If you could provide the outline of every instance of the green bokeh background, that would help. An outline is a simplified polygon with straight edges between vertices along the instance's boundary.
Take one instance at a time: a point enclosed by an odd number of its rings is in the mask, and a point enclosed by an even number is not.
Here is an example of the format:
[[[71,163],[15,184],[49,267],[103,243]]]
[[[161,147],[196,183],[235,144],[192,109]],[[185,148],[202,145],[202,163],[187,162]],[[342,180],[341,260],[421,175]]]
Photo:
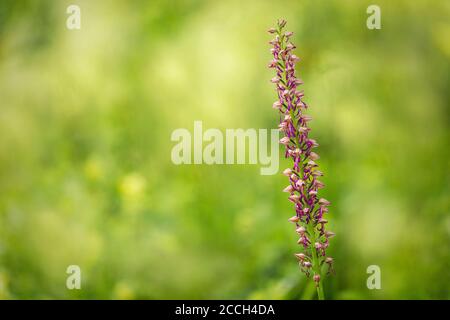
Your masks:
[[[297,251],[296,235],[288,221],[293,209],[282,191],[287,181],[281,174],[261,177],[258,165],[174,165],[170,160],[172,130],[180,127],[192,130],[194,120],[202,120],[204,128],[276,128],[278,117],[271,107],[275,96],[267,63],[270,59],[267,30],[280,17],[286,18],[301,59],[299,71],[313,120],[311,135],[319,141],[320,163],[327,186],[321,195],[333,202],[329,216],[331,229],[337,233],[329,252],[335,258],[336,275],[325,280],[325,294],[329,299],[450,299],[449,133],[450,81],[450,1],[236,1],[1,1],[0,6],[0,298],[71,298],[138,299],[190,298],[315,299],[315,290],[300,271],[292,254]],[[66,267],[75,264],[82,268],[82,290],[66,289]],[[366,29],[367,6],[375,3],[381,7],[382,30]],[[66,7],[74,3],[81,7],[81,30],[66,29]],[[381,266],[382,290],[368,290],[366,268],[372,264]],[[283,158],[280,170],[289,164]]]

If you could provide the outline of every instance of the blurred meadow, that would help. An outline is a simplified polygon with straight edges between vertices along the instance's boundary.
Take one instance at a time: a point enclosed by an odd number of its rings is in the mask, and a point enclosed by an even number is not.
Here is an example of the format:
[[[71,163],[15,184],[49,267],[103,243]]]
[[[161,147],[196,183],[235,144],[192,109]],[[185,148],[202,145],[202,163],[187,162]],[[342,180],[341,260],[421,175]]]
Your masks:
[[[325,173],[322,195],[333,203],[328,218],[337,236],[332,239],[330,253],[335,259],[336,275],[325,280],[325,294],[328,299],[450,299],[450,122],[450,1],[375,1],[381,8],[381,30],[366,29],[367,8],[374,1],[264,1],[186,1],[0,1],[0,299],[168,299],[313,299],[316,290],[299,270],[293,254],[297,251],[296,234],[287,220],[294,213],[285,193],[281,193],[287,182],[283,175],[261,176],[258,165],[174,165],[171,161],[171,132],[178,128],[192,129],[194,120],[202,120],[204,128],[276,128],[279,118],[271,106],[275,98],[272,76],[267,30],[281,17],[286,18],[301,59],[299,72],[313,119],[311,136],[319,141],[320,167]],[[66,267],[79,264],[82,271],[82,290],[66,289]],[[66,29],[67,7],[72,3],[81,7],[81,30]],[[369,290],[366,285],[368,265],[380,265],[382,290]],[[283,158],[279,172],[290,163]]]

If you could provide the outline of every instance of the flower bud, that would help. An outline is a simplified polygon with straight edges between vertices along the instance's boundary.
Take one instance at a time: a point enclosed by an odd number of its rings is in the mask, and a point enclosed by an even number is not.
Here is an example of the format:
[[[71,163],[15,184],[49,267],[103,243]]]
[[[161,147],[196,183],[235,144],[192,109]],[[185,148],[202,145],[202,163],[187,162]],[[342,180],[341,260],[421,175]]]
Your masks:
[[[275,68],[277,64],[277,60],[272,60],[268,65],[269,68]]]
[[[331,238],[335,236],[335,233],[330,231],[326,231],[325,234],[326,238]]]
[[[318,165],[312,160],[310,160],[310,162],[309,160],[307,164],[312,167],[317,167]]]
[[[331,204],[329,201],[323,198],[321,198],[318,203],[321,205],[327,206]]]
[[[316,177],[319,176],[323,176],[323,173],[322,172],[318,170],[314,170],[313,172],[312,170],[312,175]]]
[[[321,181],[317,180],[314,181],[314,186],[319,189],[319,188],[323,188],[325,186]]]
[[[293,156],[297,157],[301,155],[302,151],[298,148],[297,148],[293,150],[289,150],[289,154],[292,156]]]
[[[280,81],[281,80],[277,77],[275,77],[271,79],[271,82],[274,83],[279,83]]]
[[[295,257],[300,261],[304,261],[306,259],[306,255],[302,253],[299,253],[295,254]]]
[[[312,160],[316,160],[320,158],[318,154],[314,152],[310,152],[310,153],[308,157]]]
[[[313,280],[317,283],[321,282],[320,281],[320,275],[316,274],[313,276]]]
[[[276,109],[280,109],[282,105],[280,102],[281,101],[277,101],[273,103],[273,108]]]
[[[292,55],[291,58],[291,60],[295,63],[299,61],[301,59],[295,55]]]
[[[295,223],[299,221],[300,220],[298,216],[294,216],[288,219],[291,223],[292,222]]]
[[[271,34],[272,34],[276,32],[276,29],[275,28],[271,28],[266,31]]]
[[[312,120],[312,117],[307,115],[302,115],[301,118],[303,121],[307,122]]]
[[[284,145],[285,145],[289,144],[290,140],[288,137],[285,137],[281,138],[279,142]]]
[[[287,32],[286,31],[285,36],[289,38],[290,37],[293,35],[293,32]]]
[[[285,130],[286,130],[288,126],[287,122],[283,121],[278,125],[278,127],[280,131]]]
[[[300,179],[295,183],[295,184],[297,188],[299,188],[304,185],[304,181]]]
[[[316,142],[317,141],[313,139],[309,139],[308,138],[307,143],[313,147],[317,147],[320,145]]]
[[[304,133],[310,131],[311,129],[307,127],[300,127],[298,128],[299,132]]]
[[[283,192],[287,192],[290,193],[294,190],[292,186],[293,185],[288,185],[287,187],[283,189]]]
[[[279,19],[278,22],[279,27],[282,28],[286,25],[287,21],[283,19]]]
[[[291,202],[296,203],[298,203],[300,199],[300,196],[293,194],[288,197],[288,198]]]
[[[296,90],[295,95],[297,98],[301,98],[304,97],[304,93],[303,90],[301,91],[297,91]]]
[[[301,226],[297,228],[296,231],[298,234],[303,235],[306,231],[306,229],[302,226]]]
[[[283,171],[283,175],[288,176],[290,176],[292,173],[292,169],[288,168]]]

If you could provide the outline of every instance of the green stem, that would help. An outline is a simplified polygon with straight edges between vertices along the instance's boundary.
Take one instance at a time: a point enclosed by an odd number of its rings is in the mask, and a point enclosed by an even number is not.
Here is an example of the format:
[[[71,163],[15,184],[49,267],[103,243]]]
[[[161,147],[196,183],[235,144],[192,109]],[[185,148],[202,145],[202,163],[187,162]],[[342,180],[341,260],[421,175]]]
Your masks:
[[[310,224],[308,227],[311,239],[311,243],[312,247],[311,249],[312,255],[312,261],[314,272],[320,276],[321,276],[321,268],[319,264],[319,261],[316,250],[314,246],[315,240],[316,242],[314,227],[310,227],[312,226]],[[324,300],[324,294],[322,282],[323,282],[322,277],[316,286],[317,290],[318,298],[320,300]]]

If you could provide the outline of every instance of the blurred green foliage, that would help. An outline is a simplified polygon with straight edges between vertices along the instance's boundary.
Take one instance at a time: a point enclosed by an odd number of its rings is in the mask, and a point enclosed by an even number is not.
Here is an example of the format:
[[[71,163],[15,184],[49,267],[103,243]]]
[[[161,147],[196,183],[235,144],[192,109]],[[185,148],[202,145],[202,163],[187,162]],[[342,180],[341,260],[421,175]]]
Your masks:
[[[449,150],[450,64],[450,1],[376,1],[382,11],[382,30],[366,29],[366,8],[374,1],[78,1],[28,1],[0,1],[0,298],[118,298],[220,298],[309,299],[315,296],[314,289],[295,264],[296,236],[287,220],[293,211],[282,190],[286,183],[284,176],[261,176],[256,165],[173,165],[170,159],[172,130],[182,127],[192,129],[193,120],[202,120],[207,128],[276,128],[278,118],[271,106],[276,94],[268,80],[274,75],[266,66],[270,58],[267,29],[280,17],[286,18],[301,60],[299,72],[314,121],[312,135],[319,141],[320,165],[325,174],[323,196],[332,201],[329,219],[336,234],[330,251],[336,262],[336,276],[326,279],[325,290],[328,299],[450,298],[450,202]],[[67,265],[78,264],[82,270],[82,290],[66,290]],[[366,268],[373,263],[382,267],[382,290],[368,290]],[[66,29],[66,7],[72,3],[81,6],[81,30]],[[288,164],[283,158],[281,170]]]

